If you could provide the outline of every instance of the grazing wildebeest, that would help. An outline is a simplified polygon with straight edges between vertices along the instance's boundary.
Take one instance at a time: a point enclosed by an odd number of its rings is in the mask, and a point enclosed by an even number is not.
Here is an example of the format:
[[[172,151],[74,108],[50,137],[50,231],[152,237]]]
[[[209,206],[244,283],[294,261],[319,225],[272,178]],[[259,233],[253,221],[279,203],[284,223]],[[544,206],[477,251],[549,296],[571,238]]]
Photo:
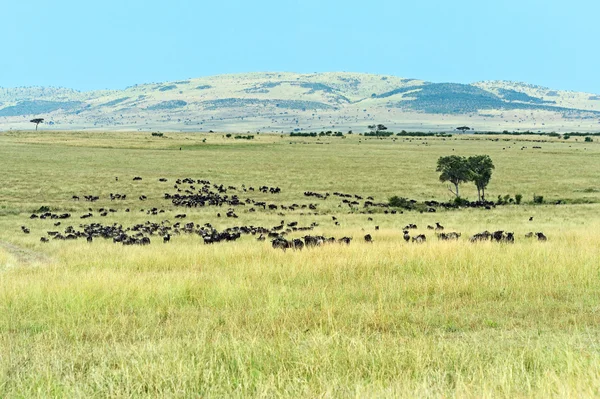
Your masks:
[[[403,233],[403,239],[407,242],[409,242],[411,237],[410,236],[407,230],[404,230]]]
[[[436,222],[436,225],[435,230],[442,231],[440,230],[444,230],[444,226],[443,226],[438,222]]]
[[[487,230],[481,233],[478,233],[472,236],[470,239],[471,242],[484,241],[490,240],[492,238],[492,234],[488,231]]]
[[[290,242],[289,242],[285,239],[281,237],[279,237],[272,240],[272,247],[275,249],[281,249],[285,251],[286,249],[290,248]]]
[[[451,232],[447,233],[438,233],[437,235],[438,239],[447,241],[452,240],[458,240],[461,235],[461,233],[454,232]]]
[[[421,243],[425,242],[426,240],[426,236],[424,234],[420,234],[412,238],[412,242]]]
[[[503,239],[504,233],[503,231],[496,231],[492,234],[492,238],[496,241],[500,242]]]
[[[540,241],[547,241],[547,237],[541,232],[538,232],[535,234],[539,242]]]
[[[368,234],[364,236],[364,238],[365,242],[370,243],[372,243],[373,242],[372,237],[370,234]]]
[[[338,240],[339,242],[344,244],[349,245],[352,239],[351,237],[343,237]]]

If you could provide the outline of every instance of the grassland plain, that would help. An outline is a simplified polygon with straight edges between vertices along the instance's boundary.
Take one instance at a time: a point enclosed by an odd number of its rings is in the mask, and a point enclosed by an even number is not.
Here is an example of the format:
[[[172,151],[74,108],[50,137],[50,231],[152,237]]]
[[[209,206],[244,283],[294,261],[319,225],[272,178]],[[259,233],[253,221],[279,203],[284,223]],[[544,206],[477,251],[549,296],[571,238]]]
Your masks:
[[[253,141],[228,139],[221,135],[168,134],[162,139],[146,133],[9,132],[0,134],[0,397],[158,397],[411,397],[418,396],[503,397],[598,397],[600,388],[600,144],[571,140],[565,141],[537,137],[463,136],[429,139],[305,138],[258,134]],[[187,212],[186,222],[209,223],[220,229],[236,225],[275,226],[283,219],[301,224],[319,223],[315,233],[355,237],[350,246],[333,245],[301,251],[279,252],[249,236],[234,243],[204,245],[198,236],[176,236],[166,245],[156,238],[149,247],[126,247],[102,240],[40,243],[39,238],[55,228],[53,220],[29,220],[29,214],[42,206],[74,214],[59,228],[84,222],[77,217],[92,208],[113,207],[118,212],[91,222],[130,224],[170,219],[177,213]],[[564,199],[568,205],[510,205],[487,211],[468,209],[430,213],[407,212],[395,215],[354,213],[336,197],[320,200],[303,196],[304,190],[372,195],[377,203],[394,194],[420,200],[449,198],[450,194],[433,169],[439,155],[489,154],[497,166],[487,196],[523,194],[526,203],[536,193],[551,203]],[[318,216],[303,211],[237,211],[239,219],[218,218],[214,207],[181,210],[162,198],[165,192],[173,192],[173,180],[186,177],[237,186],[279,186],[282,194],[237,193],[241,196],[277,203],[318,203]],[[466,236],[486,229],[515,231],[516,244],[469,243]],[[464,236],[458,242],[438,242],[424,227],[437,221]],[[421,246],[403,242],[401,226],[415,222],[430,240]],[[543,231],[550,239],[545,243],[524,239],[527,231]],[[99,202],[71,201],[72,195],[100,195]],[[127,193],[127,201],[110,202],[109,193]],[[139,209],[162,208],[166,213],[152,217]],[[476,190],[466,184],[462,194],[474,198]],[[374,244],[361,242],[365,233],[373,234]],[[22,224],[31,229],[30,235],[21,233]]]

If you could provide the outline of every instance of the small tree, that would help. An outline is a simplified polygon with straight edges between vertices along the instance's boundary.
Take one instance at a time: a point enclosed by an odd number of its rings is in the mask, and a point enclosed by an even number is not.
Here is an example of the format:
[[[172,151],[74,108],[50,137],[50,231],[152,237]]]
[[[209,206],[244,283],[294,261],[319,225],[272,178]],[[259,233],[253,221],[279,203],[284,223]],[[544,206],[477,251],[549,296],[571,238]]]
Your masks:
[[[449,181],[456,187],[454,192],[450,187],[449,190],[457,197],[459,197],[459,184],[470,181],[472,173],[470,170],[468,161],[465,157],[453,156],[440,157],[437,162],[436,172],[442,172],[439,178],[441,182],[445,182]]]
[[[37,118],[30,120],[31,123],[35,123],[36,127],[36,132],[38,128],[38,125],[44,121],[44,118]]]
[[[385,125],[381,124],[376,124],[378,125],[372,124],[374,125],[369,125],[368,127],[371,131],[376,133],[387,130],[388,129]]]
[[[485,189],[491,180],[492,172],[495,167],[491,159],[488,155],[478,155],[476,156],[472,156],[468,158],[468,166],[471,172],[471,179],[477,187],[479,201],[485,200]]]
[[[460,126],[462,127],[457,127],[456,130],[460,130],[463,134],[466,131],[471,130],[471,128],[466,126]]]

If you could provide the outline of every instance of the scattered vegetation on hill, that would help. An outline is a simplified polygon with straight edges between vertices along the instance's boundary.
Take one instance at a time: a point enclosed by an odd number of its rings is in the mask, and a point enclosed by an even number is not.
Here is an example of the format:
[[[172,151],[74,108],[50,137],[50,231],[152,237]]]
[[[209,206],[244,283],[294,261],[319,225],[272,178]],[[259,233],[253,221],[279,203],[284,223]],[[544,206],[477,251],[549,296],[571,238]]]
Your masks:
[[[162,86],[157,89],[162,92],[173,90],[177,88],[177,85],[169,85],[165,86]]]
[[[147,107],[148,110],[165,110],[181,108],[186,106],[188,102],[181,100],[171,100],[167,101],[164,101],[154,105]]]
[[[27,115],[44,114],[59,110],[70,111],[82,106],[84,103],[77,101],[70,101],[64,102],[52,101],[37,100],[33,101],[24,101],[17,103],[17,105],[6,107],[0,110],[0,116],[18,116]]]
[[[214,110],[222,108],[249,107],[271,107],[293,109],[303,110],[326,109],[333,109],[332,106],[324,103],[312,101],[290,100],[270,100],[252,99],[230,98],[223,99],[213,100],[201,102],[205,109],[210,110]]]
[[[525,93],[513,90],[507,89],[498,89],[499,94],[504,100],[511,101],[517,101],[529,103],[534,104],[556,104],[556,101],[546,101],[540,98],[530,96]]]
[[[98,105],[101,107],[109,107],[117,105],[131,98],[129,97],[123,97]]]

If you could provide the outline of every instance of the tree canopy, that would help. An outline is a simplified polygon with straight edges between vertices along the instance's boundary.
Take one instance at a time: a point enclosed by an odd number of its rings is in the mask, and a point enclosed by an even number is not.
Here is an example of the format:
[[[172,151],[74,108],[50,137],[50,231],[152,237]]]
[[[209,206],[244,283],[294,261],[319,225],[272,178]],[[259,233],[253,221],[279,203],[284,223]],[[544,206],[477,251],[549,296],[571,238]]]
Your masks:
[[[44,118],[35,118],[29,121],[32,123],[35,123],[36,127],[36,131],[38,127],[38,125],[44,121]]]
[[[478,155],[476,156],[472,156],[467,159],[469,169],[471,170],[471,180],[477,186],[479,200],[485,200],[485,189],[491,180],[492,172],[495,167],[491,159],[488,155]]]
[[[472,182],[476,185],[478,192],[478,201],[485,200],[485,190],[491,180],[492,172],[495,167],[491,159],[488,155],[480,155],[472,156],[468,158],[460,156],[453,155],[438,158],[436,171],[441,173],[439,179],[443,182],[451,182],[454,186],[456,190],[449,189],[456,197],[460,197],[459,190],[460,183]]]
[[[440,157],[437,162],[437,166],[436,171],[441,172],[439,179],[442,182],[450,181],[455,187],[455,191],[449,190],[457,197],[459,197],[459,184],[470,181],[471,177],[471,173],[466,158],[459,156],[454,155],[450,156]]]

